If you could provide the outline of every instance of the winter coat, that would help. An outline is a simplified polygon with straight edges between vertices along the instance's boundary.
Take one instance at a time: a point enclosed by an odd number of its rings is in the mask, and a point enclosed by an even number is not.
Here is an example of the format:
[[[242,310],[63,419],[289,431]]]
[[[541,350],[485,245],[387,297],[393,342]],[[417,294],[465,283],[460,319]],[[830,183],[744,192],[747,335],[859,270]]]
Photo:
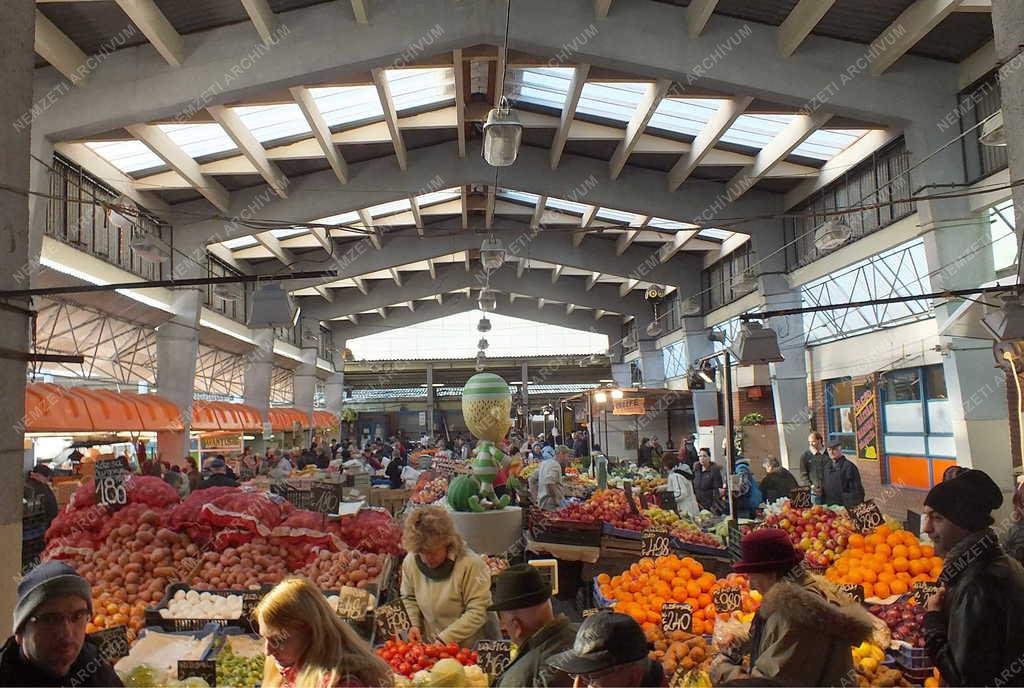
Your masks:
[[[860,605],[841,595],[825,580],[801,571],[796,577],[780,581],[769,590],[751,625],[750,638],[744,650],[750,654],[750,671],[725,657],[712,667],[711,678],[714,686],[737,678],[765,678],[785,686],[829,686],[856,685],[851,648],[870,638],[873,630],[871,615]]]
[[[720,490],[724,484],[720,467],[712,461],[705,470],[699,461],[693,465],[694,476],[693,487],[698,503],[702,509],[721,513],[722,509]]]
[[[735,468],[739,484],[737,493],[734,498],[737,512],[742,517],[752,517],[755,510],[764,500],[761,492],[747,460],[743,459],[736,463]]]
[[[688,465],[692,468],[699,460],[698,453],[693,443],[689,441],[686,441],[679,451],[679,461]]]
[[[830,458],[825,450],[816,454],[809,449],[800,456],[800,476],[801,484],[821,488],[824,482],[824,478],[826,465],[830,462]]]
[[[516,659],[500,676],[497,681],[492,683],[496,688],[519,688],[523,686],[532,686],[542,688],[567,687],[573,685],[573,679],[568,675],[547,665],[547,659],[553,655],[573,647],[577,629],[565,616],[559,616],[538,630],[520,645]]]
[[[822,504],[843,506],[848,508],[864,502],[865,494],[857,466],[843,456],[836,460],[828,459],[829,463],[826,467]]]
[[[45,483],[34,478],[27,478],[24,484],[23,493],[24,499],[30,501],[37,500],[42,507],[43,511],[45,525],[41,526],[43,532],[48,529],[50,524],[56,517],[59,511],[59,506],[53,490]]]
[[[766,502],[771,503],[782,497],[789,497],[792,490],[797,489],[799,486],[793,475],[785,468],[779,467],[766,475],[762,480],[760,484],[760,488]]]
[[[238,481],[225,474],[211,474],[209,477],[202,481],[198,489],[207,489],[213,487],[238,487]]]
[[[928,653],[948,686],[1024,686],[1024,628],[1020,625],[1024,614],[1024,568],[1004,551],[993,529],[986,529],[969,535],[954,546],[946,557],[939,582],[947,588],[941,611],[926,613],[924,625],[925,640]]]
[[[1005,552],[1020,563],[1024,564],[1024,522],[1019,521],[1011,525],[1006,535],[1001,544]]]
[[[428,577],[417,563],[415,553],[406,554],[402,564],[401,599],[413,625],[421,630],[425,641],[454,642],[463,647],[471,647],[479,639],[500,639],[496,614],[486,611],[492,601],[490,570],[480,556],[468,549],[456,555],[450,576],[440,580]]]
[[[42,670],[24,659],[16,639],[12,635],[0,650],[0,686],[112,686],[119,687],[124,685],[110,664],[99,657],[98,648],[90,642],[85,642],[77,658],[66,675],[58,677]]]
[[[535,499],[539,508],[545,511],[554,511],[560,507],[565,498],[565,489],[562,482],[562,466],[556,459],[551,458],[543,460],[538,469],[533,475],[537,476]]]
[[[667,483],[674,496],[676,504],[676,511],[682,516],[687,516],[696,519],[699,514],[700,508],[695,495],[693,485],[693,479],[678,470],[674,470],[668,473]]]

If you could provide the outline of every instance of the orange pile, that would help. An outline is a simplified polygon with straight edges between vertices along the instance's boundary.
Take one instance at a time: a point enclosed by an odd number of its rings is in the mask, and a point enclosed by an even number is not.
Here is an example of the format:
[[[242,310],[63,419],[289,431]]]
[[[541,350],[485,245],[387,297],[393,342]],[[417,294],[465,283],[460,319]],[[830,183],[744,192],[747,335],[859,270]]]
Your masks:
[[[862,584],[866,597],[885,598],[910,592],[914,582],[937,580],[942,568],[942,559],[935,555],[932,546],[921,544],[911,532],[900,529],[893,531],[888,525],[881,525],[870,535],[850,534],[847,548],[826,572],[826,578],[837,583]]]
[[[711,593],[716,584],[715,574],[705,572],[702,564],[690,557],[680,558],[674,555],[654,559],[643,557],[620,575],[612,577],[602,573],[597,577],[601,593],[604,597],[615,601],[614,611],[630,615],[650,634],[661,622],[661,605],[668,602],[688,603],[693,610],[692,633],[697,634],[712,633],[716,616]]]

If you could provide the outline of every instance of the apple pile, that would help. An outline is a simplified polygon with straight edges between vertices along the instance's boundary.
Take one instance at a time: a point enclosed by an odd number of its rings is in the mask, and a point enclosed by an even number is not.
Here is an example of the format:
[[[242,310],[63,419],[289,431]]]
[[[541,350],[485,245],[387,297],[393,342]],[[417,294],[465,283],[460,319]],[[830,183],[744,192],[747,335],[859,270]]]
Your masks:
[[[920,605],[912,604],[910,600],[900,602],[888,606],[880,605],[872,605],[868,607],[869,612],[881,619],[888,625],[893,639],[907,643],[916,648],[925,648],[925,643],[923,629],[925,611]]]
[[[804,510],[793,509],[787,505],[781,513],[769,515],[765,520],[765,526],[786,530],[793,545],[803,552],[807,564],[814,567],[827,568],[846,547],[851,534],[856,532],[852,521],[846,516],[823,506],[817,505]]]
[[[580,504],[570,504],[551,513],[554,518],[584,522],[593,522],[598,521],[608,523],[623,530],[641,531],[651,525],[650,520],[641,514],[632,512],[624,492],[618,490],[611,489],[596,492],[589,500]]]

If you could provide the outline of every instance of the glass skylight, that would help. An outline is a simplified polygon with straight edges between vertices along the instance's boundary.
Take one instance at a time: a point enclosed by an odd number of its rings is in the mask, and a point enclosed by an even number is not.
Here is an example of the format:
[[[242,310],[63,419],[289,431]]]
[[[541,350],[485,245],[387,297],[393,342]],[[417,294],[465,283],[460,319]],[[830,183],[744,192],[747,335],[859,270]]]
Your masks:
[[[628,224],[634,223],[639,218],[636,214],[603,207],[598,210],[596,217],[599,219],[617,223]]]
[[[653,228],[677,230],[680,229],[691,228],[695,226],[689,223],[661,218],[656,217],[649,219],[648,226]]]
[[[500,189],[497,195],[505,199],[521,202],[530,205],[534,205],[537,203],[539,196],[531,193],[505,189]]]
[[[367,208],[367,212],[374,218],[393,214],[410,210],[410,204],[408,199],[400,199],[395,201],[381,204]]]
[[[87,142],[86,145],[122,172],[127,173],[164,166],[164,162],[145,144],[137,140],[115,141]]]
[[[441,103],[453,98],[455,85],[453,68],[396,69],[389,69],[385,72],[397,112]]]
[[[702,131],[709,120],[726,101],[718,99],[687,99],[665,98],[660,103],[647,126],[696,137]]]
[[[218,153],[237,150],[236,146],[229,136],[218,123],[188,123],[175,125],[158,125],[161,130],[190,157],[197,158]]]
[[[615,120],[625,123],[631,119],[649,87],[648,83],[632,82],[588,82],[583,87],[577,109],[577,113]]]
[[[417,197],[417,202],[421,207],[452,200],[461,196],[461,191],[457,188],[452,188],[421,195]]]
[[[714,228],[706,228],[698,232],[698,237],[723,241],[731,237],[735,233],[730,231]]]
[[[286,138],[302,134],[311,134],[311,130],[298,105],[293,103],[257,106],[243,106],[233,108],[258,141],[265,142]]]
[[[231,239],[222,242],[222,245],[230,249],[238,249],[245,248],[257,245],[259,242],[254,236],[244,236]]]
[[[375,86],[369,85],[352,86],[317,88],[311,88],[310,92],[320,111],[329,126],[333,126],[382,118],[383,114],[382,106]]]
[[[590,206],[583,204],[556,198],[547,198],[547,207],[570,212],[582,215],[589,210]]]
[[[561,67],[524,68],[511,69],[505,83],[506,91],[511,101],[518,101],[561,110],[564,106],[574,69]]]
[[[745,115],[738,116],[734,123],[721,139],[722,142],[741,145],[760,150],[788,126],[795,116],[779,114],[767,115]]]
[[[333,225],[352,225],[360,222],[359,214],[355,211],[351,211],[317,219],[310,222],[314,224]]]
[[[278,239],[285,238],[307,233],[309,231],[304,228],[290,228],[288,229],[275,229],[271,230],[272,235]]]
[[[792,154],[815,159],[828,160],[844,150],[855,142],[866,133],[865,130],[842,130],[820,129],[807,138],[803,143],[794,150]]]

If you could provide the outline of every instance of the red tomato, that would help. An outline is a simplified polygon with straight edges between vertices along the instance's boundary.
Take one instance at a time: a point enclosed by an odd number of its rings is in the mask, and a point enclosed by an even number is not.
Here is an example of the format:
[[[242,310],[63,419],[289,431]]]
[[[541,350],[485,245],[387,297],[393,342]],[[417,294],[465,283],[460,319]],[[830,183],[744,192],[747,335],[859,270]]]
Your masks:
[[[407,662],[402,662],[399,666],[399,673],[408,676],[412,674],[411,665]]]
[[[446,646],[448,652],[454,655],[458,653],[460,648],[457,644],[453,642],[449,642]]]

